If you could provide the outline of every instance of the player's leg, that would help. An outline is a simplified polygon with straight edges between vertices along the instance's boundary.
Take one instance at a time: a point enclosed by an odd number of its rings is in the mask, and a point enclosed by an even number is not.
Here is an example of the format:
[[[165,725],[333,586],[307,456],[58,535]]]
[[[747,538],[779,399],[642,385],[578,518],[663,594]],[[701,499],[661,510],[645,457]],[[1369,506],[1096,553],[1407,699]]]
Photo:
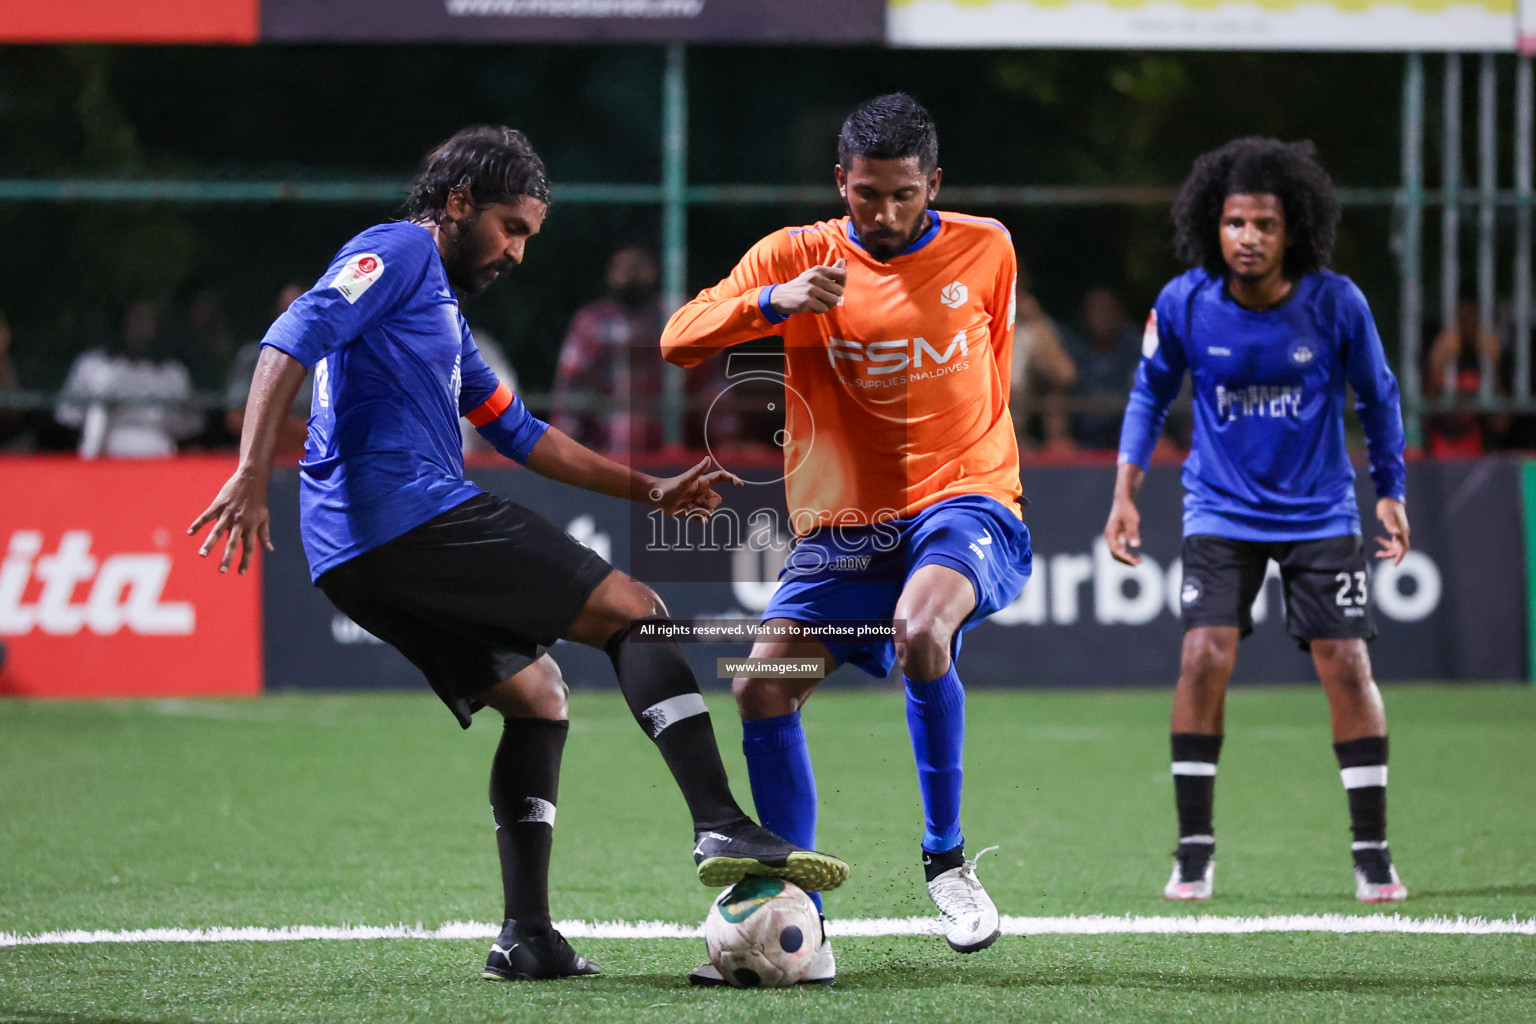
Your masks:
[[[771,675],[754,675],[734,678],[732,686],[742,724],[743,746],[753,799],[761,823],[796,846],[816,849],[818,798],[812,762],[801,719],[801,709],[821,680],[789,678]],[[749,656],[754,659],[819,658],[828,672],[837,664],[832,654],[820,640],[788,635],[756,640]],[[791,635],[800,625],[791,619],[766,619],[764,625]],[[819,912],[822,908],[821,894],[811,893]]]
[[[491,768],[490,793],[504,893],[504,927],[490,953],[482,976],[496,980],[543,979],[597,973],[597,968],[575,954],[550,923],[547,882],[558,774],[567,730],[566,690],[557,666],[532,642],[505,629],[496,611],[477,621],[475,615],[488,607],[503,609],[515,602],[500,563],[509,555],[504,540],[485,534],[483,518],[490,505],[479,503],[454,510],[323,575],[318,585],[338,609],[414,662],[465,729],[479,707],[492,706],[504,716],[504,728]]]
[[[965,953],[987,948],[1001,932],[997,910],[976,875],[976,862],[965,857],[961,810],[964,769],[965,693],[956,662],[962,633],[1015,598],[1029,577],[1032,561],[1028,532],[1016,515],[990,497],[966,496],[939,503],[919,515],[913,525],[906,559],[910,568],[894,613],[900,632],[895,646],[904,677],[907,719],[924,814],[921,856],[929,895],[946,918],[946,938],[953,949]]]
[[[960,820],[964,760],[965,694],[951,651],[960,625],[976,605],[975,589],[967,575],[945,565],[929,563],[918,568],[910,578],[896,609],[896,620],[904,632],[896,644],[905,686],[907,724],[916,764],[925,825],[921,846],[923,867],[929,895],[944,916],[947,943],[958,952],[969,953],[989,947],[1001,933],[997,908],[975,874],[975,862],[966,858]]]
[[[743,746],[754,803],[762,825],[798,847],[815,849],[819,798],[810,755],[799,711],[821,680],[760,675],[734,678],[733,689],[743,728]],[[750,658],[820,658],[828,672],[837,664],[827,647],[815,639],[786,636],[755,641]],[[819,954],[800,982],[807,984],[829,984],[835,981],[836,967],[832,946],[823,933]],[[690,985],[708,987],[728,984],[711,962],[706,962],[689,973]],[[789,634],[801,624],[787,618],[765,619],[764,625]],[[822,909],[822,893],[809,893],[819,913]]]
[[[1172,873],[1163,893],[1167,899],[1207,900],[1213,893],[1215,841],[1213,819],[1214,789],[1224,730],[1225,699],[1240,639],[1252,630],[1251,609],[1269,561],[1262,545],[1197,534],[1184,539],[1181,602],[1185,631],[1171,717],[1170,746],[1179,836]]]
[[[703,881],[711,885],[729,885],[748,874],[773,874],[787,878],[808,891],[836,888],[847,876],[847,865],[836,858],[798,848],[750,821],[733,797],[716,743],[711,719],[695,678],[678,642],[661,634],[669,621],[664,603],[649,587],[615,569],[595,590],[566,633],[566,638],[606,650],[632,713],[660,751],[688,805],[696,834],[695,858]]]
[[[531,665],[478,695],[478,701],[503,715],[503,732],[492,763],[489,791],[504,890],[504,926],[491,948],[483,976],[491,980],[529,980],[598,974],[599,967],[577,954],[551,924],[548,881],[561,761],[568,730],[567,690],[558,666],[546,653]]]
[[[1282,562],[1288,628],[1300,645],[1309,649],[1329,704],[1334,748],[1347,798],[1353,835],[1352,850],[1357,898],[1365,902],[1387,902],[1405,899],[1408,894],[1393,865],[1386,837],[1386,800],[1388,745],[1387,725],[1383,702],[1372,673],[1367,641],[1375,635],[1364,547],[1359,537],[1349,536],[1293,544]]]
[[[814,846],[818,814],[816,783],[800,715],[803,705],[820,681],[816,679],[788,679],[763,673],[734,680],[733,687],[743,724],[743,746],[755,803],[765,825],[801,846]],[[902,583],[898,566],[886,566],[892,552],[878,550],[867,531],[826,531],[803,539],[791,553],[779,585],[763,616],[764,624],[788,632],[833,621],[873,621],[888,624]],[[888,637],[859,641],[820,641],[803,635],[766,636],[754,644],[751,657],[820,657],[827,672],[843,662],[853,663],[878,678],[885,678],[895,659],[894,648]],[[831,943],[824,936],[817,957],[801,981],[825,984],[835,980],[836,966]],[[706,963],[689,974],[694,985],[725,984],[713,965]],[[819,894],[812,893],[819,911],[823,907]]]
[[[951,651],[957,631],[977,602],[970,578],[948,566],[928,563],[917,569],[904,587],[894,615],[902,631],[895,644],[903,674],[908,726],[916,763],[925,822],[922,849],[930,877],[959,864],[948,864],[963,847],[960,820],[965,720],[965,694]]]

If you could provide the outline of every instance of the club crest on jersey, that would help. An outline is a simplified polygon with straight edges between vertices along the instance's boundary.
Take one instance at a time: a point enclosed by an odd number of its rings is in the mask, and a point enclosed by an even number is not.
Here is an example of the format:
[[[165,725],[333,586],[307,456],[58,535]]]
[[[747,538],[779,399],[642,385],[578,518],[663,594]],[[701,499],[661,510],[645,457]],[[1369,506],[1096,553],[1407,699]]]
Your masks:
[[[943,305],[952,309],[958,309],[968,301],[969,295],[967,286],[958,280],[944,287],[941,292],[940,300]]]
[[[353,304],[381,277],[384,270],[384,260],[376,254],[365,253],[353,256],[331,282],[329,286],[339,292],[349,304]]]
[[[1152,310],[1149,314],[1144,330],[1142,341],[1142,358],[1150,359],[1156,354],[1159,344],[1157,317],[1156,311]]]
[[[1307,338],[1294,340],[1288,350],[1288,357],[1295,366],[1304,368],[1309,366],[1316,360],[1318,353],[1315,344]]]

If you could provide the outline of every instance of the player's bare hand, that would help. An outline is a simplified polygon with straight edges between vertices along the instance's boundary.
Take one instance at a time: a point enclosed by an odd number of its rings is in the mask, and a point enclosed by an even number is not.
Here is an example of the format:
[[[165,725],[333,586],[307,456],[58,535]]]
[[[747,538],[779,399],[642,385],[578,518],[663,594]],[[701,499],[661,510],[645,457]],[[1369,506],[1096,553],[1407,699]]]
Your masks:
[[[847,276],[846,261],[840,259],[830,266],[822,265],[811,268],[789,282],[774,286],[769,303],[782,317],[804,312],[824,313],[841,303]]]
[[[1141,546],[1139,527],[1139,512],[1134,503],[1123,499],[1116,499],[1113,504],[1103,535],[1113,559],[1127,565],[1139,565],[1142,557],[1137,549]]]
[[[1401,501],[1391,498],[1383,498],[1378,500],[1376,507],[1376,514],[1388,536],[1375,538],[1380,549],[1376,554],[1377,559],[1391,559],[1395,565],[1399,565],[1410,549],[1410,530],[1405,505]]]
[[[687,471],[675,477],[653,481],[647,496],[647,503],[669,515],[707,519],[710,513],[724,501],[715,488],[722,483],[729,483],[737,487],[745,486],[740,478],[724,469],[709,470],[711,459],[705,458]]]
[[[211,505],[188,528],[188,535],[194,535],[210,522],[213,527],[199,549],[199,555],[204,558],[211,552],[221,537],[225,539],[219,569],[220,573],[228,571],[238,546],[240,551],[237,573],[246,573],[257,544],[269,551],[275,550],[270,537],[269,519],[264,480],[259,481],[242,471],[237,471],[223,486]]]

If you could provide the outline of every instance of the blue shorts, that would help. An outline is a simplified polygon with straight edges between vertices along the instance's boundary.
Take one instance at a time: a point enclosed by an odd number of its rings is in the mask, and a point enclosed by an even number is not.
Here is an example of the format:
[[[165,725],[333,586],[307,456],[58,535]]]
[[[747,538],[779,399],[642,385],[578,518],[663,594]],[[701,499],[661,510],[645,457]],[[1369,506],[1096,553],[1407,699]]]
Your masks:
[[[780,585],[762,615],[763,621],[780,618],[809,623],[844,621],[890,622],[907,579],[925,564],[943,565],[962,573],[972,583],[977,605],[955,634],[951,654],[958,656],[962,634],[1015,599],[1033,571],[1029,531],[1015,514],[995,499],[979,495],[963,495],[937,503],[913,517],[862,527],[823,528],[798,541],[780,574]],[[897,658],[891,638],[863,641],[823,641],[838,664],[850,663],[881,679],[888,675]]]

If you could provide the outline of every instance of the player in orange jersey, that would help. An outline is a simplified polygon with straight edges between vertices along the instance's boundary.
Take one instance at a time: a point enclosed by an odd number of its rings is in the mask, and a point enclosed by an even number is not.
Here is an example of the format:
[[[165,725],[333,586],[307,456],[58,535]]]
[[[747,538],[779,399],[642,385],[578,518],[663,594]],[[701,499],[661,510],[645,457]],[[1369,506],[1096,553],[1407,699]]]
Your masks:
[[[922,852],[929,893],[944,916],[948,941],[960,953],[984,949],[1000,934],[997,912],[964,854],[960,818],[965,693],[954,665],[963,632],[1017,597],[1031,571],[1030,535],[1022,522],[1019,462],[1008,404],[1016,264],[1010,236],[998,221],[932,209],[942,176],[937,160],[937,134],[929,113],[905,93],[872,99],[852,113],[842,128],[834,177],[848,214],[840,219],[776,231],[753,246],[724,281],[704,291],[670,318],[661,342],[667,359],[688,367],[729,346],[771,334],[783,337],[786,355],[785,487],[796,542],[763,620],[798,635],[756,642],[753,658],[820,657],[827,666],[849,662],[882,679],[898,661],[905,678],[908,717],[925,817]],[[819,681],[765,674],[734,680],[754,800],[765,824],[798,845],[809,845],[816,828],[816,788],[799,712]],[[850,620],[896,622],[896,639],[833,640],[826,624]],[[829,981],[836,970],[826,942],[806,980]],[[708,964],[691,976],[700,985],[719,980]]]

